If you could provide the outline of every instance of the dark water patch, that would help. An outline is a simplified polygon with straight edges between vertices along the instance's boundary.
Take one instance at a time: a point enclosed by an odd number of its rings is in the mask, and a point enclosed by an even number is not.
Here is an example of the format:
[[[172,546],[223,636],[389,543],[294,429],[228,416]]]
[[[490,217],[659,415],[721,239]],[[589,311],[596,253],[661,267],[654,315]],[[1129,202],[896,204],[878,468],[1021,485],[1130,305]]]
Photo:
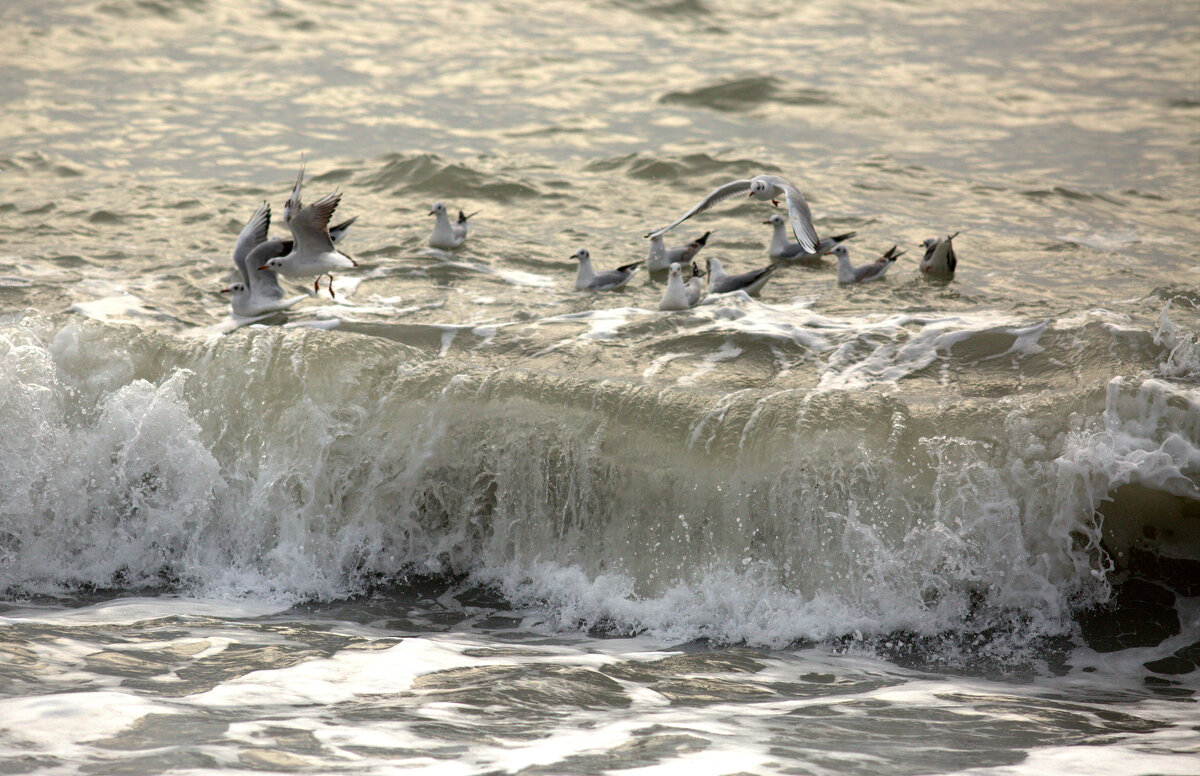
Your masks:
[[[1200,109],[1200,100],[1191,98],[1176,98],[1167,100],[1167,106],[1171,108],[1187,110],[1193,110]]]
[[[694,17],[708,16],[712,12],[702,0],[650,0],[646,2],[640,2],[636,0],[613,0],[615,6],[637,12],[648,16],[663,17],[682,20]]]
[[[680,179],[689,180],[718,173],[722,173],[737,178],[745,178],[764,173],[779,172],[779,167],[747,158],[721,159],[715,158],[705,153],[680,156],[652,156],[644,154],[632,154],[591,161],[585,165],[584,170],[603,173],[624,169],[627,176],[639,180],[650,180],[667,181]]]
[[[517,772],[518,776],[534,776],[568,774],[595,774],[608,773],[616,769],[648,767],[708,749],[710,742],[689,732],[663,725],[656,725],[651,727],[632,731],[630,740],[599,753],[577,754],[549,764],[529,766]]]
[[[661,104],[675,104],[707,108],[718,111],[740,113],[770,102],[796,106],[828,106],[836,103],[832,96],[822,90],[785,88],[780,80],[772,76],[756,76],[723,81],[693,90],[670,92],[658,98]]]
[[[1080,614],[1078,622],[1084,642],[1097,652],[1115,652],[1123,649],[1156,646],[1166,639],[1180,633],[1181,629],[1177,611],[1175,594],[1161,585],[1139,578],[1132,578],[1115,588],[1112,599],[1106,604],[1098,605]]]
[[[375,172],[367,174],[362,180],[365,185],[378,190],[425,194],[433,200],[445,200],[451,198],[482,198],[503,202],[541,197],[541,193],[532,183],[493,173],[485,174],[463,164],[443,162],[436,154],[420,154],[413,156],[392,156]],[[455,207],[463,206],[461,202],[447,203]]]
[[[87,218],[88,222],[95,224],[110,225],[119,225],[124,224],[128,221],[125,216],[105,210],[98,210],[90,214]]]
[[[196,13],[204,11],[208,5],[207,0],[108,0],[95,6],[97,11],[120,19],[155,18],[177,20],[183,17],[186,12]]]
[[[1176,650],[1171,656],[1157,660],[1147,662],[1143,665],[1149,670],[1160,674],[1177,675],[1190,673],[1200,668],[1200,642],[1196,642]]]
[[[79,167],[74,164],[38,151],[34,151],[10,156],[0,156],[0,172],[49,173],[58,178],[73,178],[80,177],[85,174]]]

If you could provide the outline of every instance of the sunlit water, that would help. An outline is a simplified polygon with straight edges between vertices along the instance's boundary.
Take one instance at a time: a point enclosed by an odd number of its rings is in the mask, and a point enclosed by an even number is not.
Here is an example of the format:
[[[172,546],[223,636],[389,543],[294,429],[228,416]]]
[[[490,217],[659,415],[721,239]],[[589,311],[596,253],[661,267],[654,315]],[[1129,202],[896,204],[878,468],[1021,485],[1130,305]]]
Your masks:
[[[232,770],[379,773],[1194,773],[1200,769],[1200,247],[1200,5],[1192,3],[810,3],[795,9],[730,2],[411,4],[119,0],[52,3],[0,4],[0,219],[0,773],[188,773]],[[781,267],[758,298],[727,294],[682,314],[656,311],[664,280],[641,273],[619,294],[575,293],[573,252],[586,246],[601,269],[645,257],[647,229],[666,224],[718,184],[764,172],[787,176],[807,193],[820,233],[859,232],[848,245],[857,263],[898,244],[909,251],[882,282],[839,288],[833,262]],[[274,205],[274,234],[302,152],[308,156],[307,201],[340,188],[339,217],[359,216],[343,245],[361,264],[289,312],[249,323],[229,317],[232,241],[262,199]],[[770,205],[734,199],[671,233],[680,242],[712,229],[705,251],[736,273],[767,264]],[[480,214],[467,246],[453,253],[427,248],[432,201]],[[931,281],[916,271],[922,239],[959,230],[957,277]]]

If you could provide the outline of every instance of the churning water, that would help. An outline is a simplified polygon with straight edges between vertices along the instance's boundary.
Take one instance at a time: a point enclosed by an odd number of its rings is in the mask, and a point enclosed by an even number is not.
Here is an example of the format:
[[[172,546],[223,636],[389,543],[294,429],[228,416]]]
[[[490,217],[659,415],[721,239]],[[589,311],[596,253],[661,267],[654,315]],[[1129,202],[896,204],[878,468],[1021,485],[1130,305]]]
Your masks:
[[[1200,89],[1200,8],[1196,2],[814,3],[752,7],[731,1],[438,3],[159,0],[17,1],[1,5],[0,304],[0,773],[190,773],[230,771],[477,774],[1196,773],[1200,764]],[[848,247],[858,263],[897,243],[909,251],[883,282],[840,288],[832,262],[781,267],[759,297],[715,296],[689,312],[657,312],[663,279],[639,274],[621,293],[576,293],[571,253],[585,246],[601,269],[645,257],[647,230],[667,223],[720,183],[765,172],[786,176],[807,193],[821,234],[858,231]],[[361,264],[289,312],[247,324],[228,315],[233,239],[262,199],[281,210],[303,150],[308,157],[307,201],[340,187],[339,217],[359,216],[343,245]],[[767,264],[770,205],[735,199],[675,230],[678,242],[712,229],[705,252],[736,273]],[[468,244],[452,254],[426,247],[432,201],[480,213]],[[916,272],[922,239],[959,231],[957,277],[932,281]]]

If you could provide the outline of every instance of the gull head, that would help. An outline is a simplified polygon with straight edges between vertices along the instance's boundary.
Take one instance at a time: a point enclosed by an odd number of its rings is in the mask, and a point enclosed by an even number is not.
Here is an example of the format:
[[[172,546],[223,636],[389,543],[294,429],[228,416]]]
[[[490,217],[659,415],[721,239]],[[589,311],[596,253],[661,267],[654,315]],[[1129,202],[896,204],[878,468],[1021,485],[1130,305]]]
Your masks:
[[[834,248],[833,253],[840,259],[844,259],[848,260],[848,251],[847,247],[843,244],[839,244]]]
[[[723,271],[723,267],[720,261],[714,257],[709,257],[706,261],[706,270],[711,276],[715,271],[719,276]]]
[[[235,295],[239,295],[246,292],[247,289],[244,283],[237,282],[226,288],[221,289],[221,293],[229,293]]]
[[[446,209],[443,203],[439,201],[433,203],[432,207],[428,215],[446,214]]]
[[[765,201],[772,199],[773,186],[769,185],[767,181],[761,176],[751,179],[749,197]]]
[[[571,258],[581,262],[590,260],[589,252],[584,248],[580,248]]]
[[[679,263],[675,262],[670,265],[669,270],[669,276],[672,278],[681,277],[681,268]]]
[[[763,222],[765,224],[769,224],[775,226],[779,226],[785,223],[784,217],[778,213],[774,213],[770,218]]]
[[[283,258],[279,257],[269,259],[265,264],[257,268],[260,270],[270,270],[277,271],[281,270],[284,266]]]
[[[923,245],[925,249],[929,249],[934,247],[937,244],[938,240],[937,238],[928,238],[923,241]]]

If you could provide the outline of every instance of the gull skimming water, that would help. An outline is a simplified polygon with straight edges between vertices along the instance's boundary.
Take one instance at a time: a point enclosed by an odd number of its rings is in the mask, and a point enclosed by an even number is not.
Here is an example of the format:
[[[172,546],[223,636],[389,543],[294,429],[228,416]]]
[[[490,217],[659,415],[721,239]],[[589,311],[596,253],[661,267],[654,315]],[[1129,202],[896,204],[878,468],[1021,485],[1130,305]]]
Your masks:
[[[262,266],[267,260],[287,254],[291,249],[291,242],[276,238],[267,239],[271,215],[269,203],[263,202],[240,232],[233,253],[233,259],[243,280],[221,290],[231,295],[231,308],[234,315],[242,317],[253,317],[272,312],[286,310],[305,297],[301,296],[286,299],[274,272]]]
[[[763,201],[770,201],[777,204],[779,199],[785,199],[791,225],[797,241],[807,253],[816,253],[821,242],[816,233],[809,207],[800,191],[785,179],[772,175],[760,175],[750,179],[732,181],[716,189],[678,219],[669,225],[644,235],[651,238],[665,234],[689,218],[733,197],[748,193],[748,197]]]
[[[334,192],[307,206],[302,205],[301,192],[305,166],[303,161],[291,195],[285,205],[285,221],[292,233],[294,243],[292,251],[284,256],[269,259],[263,266],[286,276],[292,277],[317,276],[314,282],[314,292],[319,291],[319,281],[322,276],[329,275],[329,294],[334,298],[332,270],[357,267],[357,262],[334,247],[329,222],[341,199],[341,192]]]

